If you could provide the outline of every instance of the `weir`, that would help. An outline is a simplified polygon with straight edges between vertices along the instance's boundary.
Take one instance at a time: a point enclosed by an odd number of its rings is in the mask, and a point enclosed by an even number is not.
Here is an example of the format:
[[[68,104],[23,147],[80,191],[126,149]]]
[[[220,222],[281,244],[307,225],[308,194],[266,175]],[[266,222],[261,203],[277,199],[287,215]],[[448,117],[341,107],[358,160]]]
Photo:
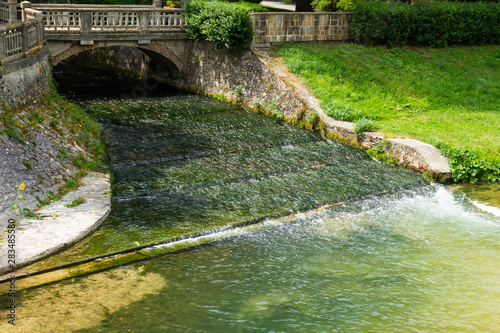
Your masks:
[[[141,83],[137,82],[119,92],[90,99],[79,98],[78,102],[99,119],[108,133],[108,156],[112,174],[113,192],[112,213],[104,224],[90,237],[61,253],[18,271],[19,320],[16,327],[21,332],[60,330],[60,323],[67,322],[67,330],[84,332],[102,331],[263,331],[309,332],[314,331],[382,331],[388,327],[404,331],[410,328],[432,331],[492,331],[498,324],[497,314],[500,306],[490,292],[500,285],[494,267],[498,265],[499,218],[479,211],[460,194],[455,195],[440,186],[430,184],[416,173],[372,160],[365,152],[233,104],[166,88],[140,99],[120,98]],[[93,88],[104,93],[115,78]],[[6,323],[0,321],[0,329],[4,330]]]
[[[79,103],[102,122],[108,134],[108,154],[113,180],[113,203],[111,215],[97,232],[79,244],[57,255],[18,271],[19,276],[28,277],[68,267],[58,278],[52,273],[50,280],[78,275],[161,254],[164,250],[149,250],[153,246],[193,238],[230,228],[239,227],[315,209],[410,187],[422,186],[425,182],[422,177],[412,172],[372,160],[365,152],[341,143],[323,139],[319,134],[291,126],[283,122],[233,104],[174,90],[169,88],[144,99],[123,99],[108,95],[106,99],[80,100]],[[95,75],[92,79],[94,91],[113,90],[110,78],[100,75],[105,82],[96,87]],[[57,78],[67,90],[72,84],[61,77]],[[86,85],[82,80],[78,80],[73,86]],[[70,80],[74,80],[74,72],[68,71]],[[189,241],[181,247],[189,247]],[[37,278],[35,284],[42,283]]]

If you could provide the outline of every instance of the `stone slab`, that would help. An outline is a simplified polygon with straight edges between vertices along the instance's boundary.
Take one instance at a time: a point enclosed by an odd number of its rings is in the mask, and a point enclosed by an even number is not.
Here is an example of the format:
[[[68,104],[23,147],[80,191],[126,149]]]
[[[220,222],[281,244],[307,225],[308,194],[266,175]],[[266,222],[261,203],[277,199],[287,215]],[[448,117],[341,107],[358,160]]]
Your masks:
[[[295,7],[296,7],[295,3],[285,3],[284,1],[278,0],[270,0],[266,1],[262,1],[260,4],[264,6],[270,7],[287,10],[291,11],[295,11]]]
[[[67,194],[59,201],[55,201],[35,212],[43,219],[24,219],[19,221],[15,229],[15,241],[16,266],[20,267],[34,262],[62,250],[84,238],[98,227],[110,213],[111,205],[111,188],[108,174],[90,173],[82,181],[82,185],[74,191]],[[0,234],[0,274],[9,271],[8,262],[8,250],[7,233]],[[78,197],[86,198],[86,202],[78,206],[71,208],[65,206]]]
[[[435,177],[451,177],[451,170],[448,163],[448,159],[442,156],[434,146],[412,139],[388,139],[392,146],[389,149],[392,153],[402,164],[410,166],[412,169],[422,173],[426,172]]]

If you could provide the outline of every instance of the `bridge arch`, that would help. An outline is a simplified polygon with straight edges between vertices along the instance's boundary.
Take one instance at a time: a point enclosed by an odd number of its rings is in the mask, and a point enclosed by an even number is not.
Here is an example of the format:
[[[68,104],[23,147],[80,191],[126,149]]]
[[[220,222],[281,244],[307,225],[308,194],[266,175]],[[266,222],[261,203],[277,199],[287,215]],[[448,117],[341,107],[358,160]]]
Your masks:
[[[159,43],[154,42],[146,45],[138,45],[137,42],[121,42],[95,42],[94,44],[90,45],[71,44],[63,47],[63,49],[51,58],[50,62],[53,67],[57,66],[60,62],[65,60],[72,56],[82,52],[100,48],[115,46],[133,47],[142,51],[158,65],[160,66],[160,70],[164,72],[165,70],[172,74],[178,73],[184,70],[185,65],[175,53],[165,46]],[[60,50],[62,45],[54,45],[51,49]],[[49,40],[49,49],[51,46]]]

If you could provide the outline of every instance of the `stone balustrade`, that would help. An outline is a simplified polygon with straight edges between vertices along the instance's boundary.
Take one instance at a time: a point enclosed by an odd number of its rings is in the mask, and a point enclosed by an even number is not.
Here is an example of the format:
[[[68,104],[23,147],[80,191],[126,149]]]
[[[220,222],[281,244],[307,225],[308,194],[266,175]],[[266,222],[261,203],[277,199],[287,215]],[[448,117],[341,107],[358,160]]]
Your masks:
[[[8,0],[6,1],[0,1],[0,23],[12,23],[16,21],[17,21],[17,0]]]
[[[9,9],[9,5],[7,2],[1,1],[0,2],[0,22],[3,23],[8,23],[10,19]]]
[[[137,33],[160,32],[179,32],[184,31],[185,22],[182,9],[168,9],[158,8],[151,6],[125,6],[87,5],[62,5],[40,4],[33,4],[32,7],[42,12],[45,17],[45,29],[47,33],[82,34],[117,33]]]

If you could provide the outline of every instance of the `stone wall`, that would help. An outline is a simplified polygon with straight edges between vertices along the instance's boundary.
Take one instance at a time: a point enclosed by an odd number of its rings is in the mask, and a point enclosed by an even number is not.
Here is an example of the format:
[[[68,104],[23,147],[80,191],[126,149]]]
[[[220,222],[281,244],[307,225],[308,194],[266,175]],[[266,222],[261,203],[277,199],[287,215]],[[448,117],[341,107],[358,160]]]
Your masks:
[[[254,33],[253,41],[254,45],[288,42],[309,41],[324,41],[347,40],[349,36],[349,24],[352,19],[352,13],[347,12],[341,13],[256,13],[252,14],[252,21]]]
[[[0,107],[4,106],[16,106],[19,104],[24,104],[39,101],[41,97],[48,91],[49,83],[50,67],[48,57],[48,52],[46,46],[42,46],[33,49],[27,54],[22,57],[6,63],[2,63],[0,67]]]
[[[271,104],[275,105],[277,110],[288,120],[298,120],[307,109],[305,102],[274,71],[269,68],[265,59],[260,56],[252,50],[237,51],[225,50],[216,50],[210,42],[194,42],[189,45],[188,57],[185,62],[186,66],[181,77],[171,83],[181,89],[207,95],[224,97],[224,99],[239,103],[249,108],[263,110]]]

